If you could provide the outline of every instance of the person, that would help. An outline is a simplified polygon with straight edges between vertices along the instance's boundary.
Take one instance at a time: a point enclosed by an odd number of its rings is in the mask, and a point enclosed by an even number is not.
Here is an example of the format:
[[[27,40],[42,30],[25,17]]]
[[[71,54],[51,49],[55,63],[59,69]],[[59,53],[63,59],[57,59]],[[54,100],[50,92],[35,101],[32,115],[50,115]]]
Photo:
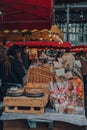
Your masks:
[[[7,55],[3,59],[0,65],[1,78],[2,82],[0,94],[1,97],[0,97],[3,102],[3,97],[6,96],[7,89],[11,87],[11,84],[19,84],[23,85],[23,78],[26,74],[25,68],[24,67],[22,63],[21,54],[21,47],[18,45],[12,45],[7,51]]]
[[[62,55],[61,51],[58,51],[56,57],[56,59],[61,60]]]
[[[82,51],[78,53],[80,53],[79,61],[80,60],[82,68],[81,66],[82,77],[83,75],[84,88],[84,100],[85,112],[86,118],[87,116],[87,53],[86,53]]]
[[[79,68],[81,69],[82,65],[81,67],[81,61],[79,60],[80,56],[78,52],[75,54],[75,65]]]
[[[61,59],[62,56],[60,51],[58,51],[54,61],[53,62],[54,68],[62,68],[62,57]]]
[[[6,53],[7,49],[2,46],[0,46],[0,69],[1,67],[1,63],[3,59],[6,55]],[[1,85],[1,72],[0,73],[0,87]],[[0,70],[1,71],[1,68]]]
[[[31,63],[31,60],[29,60],[29,56],[27,52],[26,51],[26,45],[22,45],[22,52],[21,56],[22,58],[22,62],[26,70],[28,70]]]
[[[70,48],[67,47],[65,50],[65,52],[63,56],[62,57],[62,62],[64,66],[66,72],[71,70],[72,71],[74,67],[75,62],[75,58],[73,54],[71,53],[70,52]]]
[[[48,57],[45,52],[45,50],[43,50],[41,56],[40,57],[42,60],[42,62],[47,63],[47,59]]]
[[[81,62],[79,58],[80,58],[80,55],[78,51],[76,54],[75,52],[75,63],[74,67],[73,72],[79,76],[79,77],[83,79],[81,69],[82,67]]]

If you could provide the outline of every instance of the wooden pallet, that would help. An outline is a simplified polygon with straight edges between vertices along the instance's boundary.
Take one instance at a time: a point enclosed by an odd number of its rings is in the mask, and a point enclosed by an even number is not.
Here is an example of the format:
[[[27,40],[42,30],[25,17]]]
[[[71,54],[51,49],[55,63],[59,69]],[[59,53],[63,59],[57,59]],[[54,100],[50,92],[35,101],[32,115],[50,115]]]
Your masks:
[[[48,102],[48,96],[46,93],[43,97],[33,98],[23,96],[19,97],[8,97],[8,96],[4,98],[5,112],[10,112],[25,113],[31,113],[38,114],[42,113],[40,114],[44,113],[44,109],[46,105]]]

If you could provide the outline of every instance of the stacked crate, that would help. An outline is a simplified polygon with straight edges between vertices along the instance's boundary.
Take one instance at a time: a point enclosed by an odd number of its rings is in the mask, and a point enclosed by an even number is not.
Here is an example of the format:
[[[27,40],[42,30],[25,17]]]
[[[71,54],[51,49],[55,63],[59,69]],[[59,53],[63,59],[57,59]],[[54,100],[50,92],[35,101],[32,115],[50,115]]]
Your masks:
[[[28,114],[26,113],[43,114],[44,112],[44,108],[46,105],[48,101],[48,96],[46,93],[43,97],[39,97],[35,98],[31,97],[30,98],[25,96],[17,97],[8,97],[8,96],[4,98],[5,112],[9,112],[20,113],[24,113]]]
[[[45,69],[44,71],[42,68],[31,68],[29,71],[28,76],[28,80],[24,87],[24,93],[25,95],[24,96],[16,97],[11,97],[7,96],[4,98],[5,112],[12,112],[25,113],[29,113],[40,114],[44,113],[45,109],[46,104],[47,105],[49,98],[48,99],[49,95],[49,84],[53,77],[52,78],[52,73]],[[43,96],[40,96],[34,97],[35,94],[43,94]],[[25,94],[31,94],[34,96],[30,97]]]

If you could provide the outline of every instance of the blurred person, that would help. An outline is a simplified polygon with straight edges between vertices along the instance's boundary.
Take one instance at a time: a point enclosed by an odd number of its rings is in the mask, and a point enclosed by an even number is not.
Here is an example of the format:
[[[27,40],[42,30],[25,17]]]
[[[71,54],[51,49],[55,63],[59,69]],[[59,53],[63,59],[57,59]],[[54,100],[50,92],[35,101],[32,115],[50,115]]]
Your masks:
[[[28,70],[31,63],[31,60],[29,60],[29,54],[27,53],[27,49],[26,45],[22,45],[22,54],[21,54],[23,66],[24,66],[26,70]]]
[[[57,58],[61,58],[62,56],[62,55],[61,51],[58,51],[56,56],[56,60]]]
[[[7,51],[7,49],[2,46],[0,46],[0,69],[1,67],[1,63],[3,59],[6,55]],[[1,81],[1,72],[0,73],[0,81]],[[0,82],[0,86],[1,86],[1,82]],[[1,71],[1,68],[0,70]]]
[[[75,56],[75,65],[80,68],[83,67],[81,65],[81,61],[79,59],[80,56],[79,53],[76,53]]]
[[[62,62],[62,52],[60,51],[58,51],[56,56],[56,60],[58,60],[61,64]]]
[[[78,53],[80,54],[79,59],[81,63],[81,71],[83,76],[84,82],[85,83],[87,79],[87,57],[85,52],[82,51]]]
[[[75,53],[75,63],[74,67],[73,72],[79,76],[79,77],[83,79],[82,75],[81,70],[82,67],[81,62],[79,58],[80,58],[79,52],[77,53]]]
[[[85,108],[85,114],[87,118],[87,52],[84,52],[83,51],[79,52],[80,54],[79,60],[80,60],[82,68],[81,66],[82,77],[83,75],[84,88],[84,102],[85,106],[84,104]]]
[[[46,54],[44,50],[43,50],[40,57],[44,63],[47,63],[48,56]]]
[[[70,71],[72,71],[74,67],[75,62],[75,58],[73,54],[71,53],[70,52],[70,48],[66,48],[65,51],[64,55],[62,57],[62,62],[66,71],[72,70]]]
[[[2,81],[0,97],[3,102],[3,97],[6,95],[7,89],[11,87],[11,84],[19,84],[23,85],[23,78],[26,74],[25,68],[24,67],[22,63],[21,54],[21,47],[17,45],[13,45],[10,47],[9,48],[7,52],[7,56],[5,56],[5,59],[4,57],[0,65],[2,66],[0,66],[1,78]]]

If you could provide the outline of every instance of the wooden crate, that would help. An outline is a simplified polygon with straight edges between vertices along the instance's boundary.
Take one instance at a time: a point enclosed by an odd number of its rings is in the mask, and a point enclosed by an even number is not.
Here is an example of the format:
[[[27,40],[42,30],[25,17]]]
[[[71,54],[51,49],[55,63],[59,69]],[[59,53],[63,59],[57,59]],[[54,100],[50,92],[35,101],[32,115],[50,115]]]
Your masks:
[[[46,93],[44,96],[36,98],[27,97],[23,96],[19,97],[7,97],[9,96],[5,97],[4,98],[5,112],[11,112],[26,113],[36,113],[34,114],[44,113],[44,109],[46,105],[48,102],[48,96]]]

